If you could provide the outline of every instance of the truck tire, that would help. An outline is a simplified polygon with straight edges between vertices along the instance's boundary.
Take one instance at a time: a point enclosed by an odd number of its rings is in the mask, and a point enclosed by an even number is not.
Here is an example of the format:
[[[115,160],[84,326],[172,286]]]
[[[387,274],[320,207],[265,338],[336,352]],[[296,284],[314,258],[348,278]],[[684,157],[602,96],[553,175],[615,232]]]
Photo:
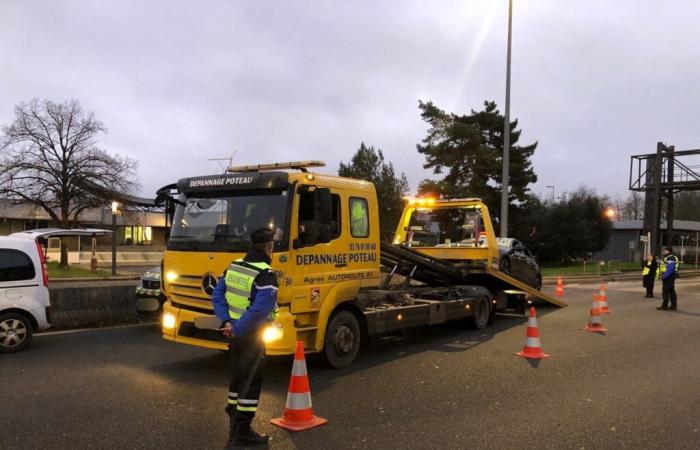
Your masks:
[[[481,330],[487,327],[492,320],[491,303],[488,297],[485,296],[478,299],[474,304],[474,312],[472,316],[467,318],[467,325],[472,329]]]
[[[348,366],[354,362],[358,354],[361,341],[361,334],[359,322],[353,313],[342,310],[333,315],[327,326],[324,341],[324,357],[327,363],[333,368],[339,369]]]
[[[33,335],[33,327],[31,322],[26,316],[16,313],[8,313],[4,314],[0,314],[0,353],[8,353],[17,352],[25,348],[31,340]]]

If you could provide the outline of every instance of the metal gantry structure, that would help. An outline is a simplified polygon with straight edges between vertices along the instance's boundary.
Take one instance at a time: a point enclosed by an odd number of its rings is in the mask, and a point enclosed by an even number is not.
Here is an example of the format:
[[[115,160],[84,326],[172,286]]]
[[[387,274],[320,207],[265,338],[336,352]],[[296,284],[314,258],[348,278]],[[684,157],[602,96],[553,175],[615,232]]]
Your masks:
[[[674,206],[674,194],[683,191],[689,191],[700,190],[700,149],[693,149],[676,151],[674,146],[658,142],[656,153],[636,155],[631,156],[630,167],[629,190],[645,193],[644,214],[644,233],[650,232],[650,247],[658,256],[662,243],[661,225],[662,207],[662,199],[666,199],[666,242],[672,246],[674,234],[673,222]]]

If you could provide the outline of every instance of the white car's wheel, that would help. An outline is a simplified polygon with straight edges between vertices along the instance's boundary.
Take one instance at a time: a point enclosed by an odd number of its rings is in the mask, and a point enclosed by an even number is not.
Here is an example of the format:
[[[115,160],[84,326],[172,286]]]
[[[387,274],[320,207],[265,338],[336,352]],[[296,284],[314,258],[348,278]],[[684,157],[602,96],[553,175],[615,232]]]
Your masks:
[[[29,319],[21,314],[14,313],[0,314],[0,353],[5,353],[16,352],[21,350],[28,345],[31,340],[33,333],[33,328]]]

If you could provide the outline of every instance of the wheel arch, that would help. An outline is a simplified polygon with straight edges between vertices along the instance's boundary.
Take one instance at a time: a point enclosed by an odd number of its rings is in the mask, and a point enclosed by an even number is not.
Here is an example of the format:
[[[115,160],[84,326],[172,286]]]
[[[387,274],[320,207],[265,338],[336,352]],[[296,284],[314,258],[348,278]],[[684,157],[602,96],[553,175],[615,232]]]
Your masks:
[[[34,315],[28,311],[23,309],[17,308],[8,308],[0,311],[0,317],[4,314],[13,313],[21,315],[27,318],[30,322],[33,329],[32,330],[33,332],[38,330],[38,322]]]
[[[337,305],[328,318],[328,322],[332,321],[333,316],[342,311],[347,311],[353,314],[356,318],[360,326],[361,338],[361,348],[366,347],[369,342],[369,335],[366,317],[365,316],[357,305],[352,301],[346,301]]]

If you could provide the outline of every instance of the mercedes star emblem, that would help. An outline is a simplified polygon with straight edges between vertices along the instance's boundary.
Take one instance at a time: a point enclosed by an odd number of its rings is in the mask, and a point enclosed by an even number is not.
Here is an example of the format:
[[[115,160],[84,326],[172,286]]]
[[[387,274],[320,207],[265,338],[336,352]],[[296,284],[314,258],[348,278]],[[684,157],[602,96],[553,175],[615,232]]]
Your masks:
[[[204,275],[202,279],[202,289],[207,295],[211,296],[217,284],[217,278],[213,274],[209,273]]]

